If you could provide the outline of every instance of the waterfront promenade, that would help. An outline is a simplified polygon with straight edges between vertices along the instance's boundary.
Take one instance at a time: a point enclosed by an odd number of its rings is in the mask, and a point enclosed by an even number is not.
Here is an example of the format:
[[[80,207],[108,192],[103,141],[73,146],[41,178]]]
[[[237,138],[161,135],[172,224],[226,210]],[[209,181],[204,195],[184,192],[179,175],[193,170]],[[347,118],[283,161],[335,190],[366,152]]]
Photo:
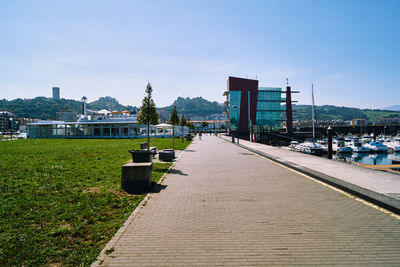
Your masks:
[[[153,193],[146,203],[112,243],[108,254],[94,264],[102,266],[229,266],[306,265],[351,265],[392,266],[400,264],[400,220],[353,198],[332,189],[307,177],[214,136],[203,135],[201,142],[196,138],[166,177],[163,183],[165,188],[158,193]]]
[[[340,187],[367,198],[371,201],[376,201],[378,204],[399,212],[400,212],[400,175],[361,167],[320,157],[309,155],[303,153],[295,152],[278,147],[271,146],[263,144],[250,142],[246,140],[240,139],[239,146],[269,158],[275,161],[334,185]],[[231,142],[231,138],[224,135],[221,137],[226,141]]]

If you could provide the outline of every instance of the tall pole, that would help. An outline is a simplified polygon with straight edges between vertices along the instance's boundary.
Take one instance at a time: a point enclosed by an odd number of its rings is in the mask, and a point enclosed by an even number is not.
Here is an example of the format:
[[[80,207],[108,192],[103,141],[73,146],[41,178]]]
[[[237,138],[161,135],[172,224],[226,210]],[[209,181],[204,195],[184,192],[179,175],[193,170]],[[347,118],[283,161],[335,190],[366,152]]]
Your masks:
[[[328,158],[331,159],[332,159],[332,151],[333,153],[332,144],[332,128],[330,125],[327,130],[328,142]]]
[[[313,137],[313,142],[315,142],[315,117],[314,102],[313,86],[313,82],[312,85],[312,121]]]
[[[232,132],[232,141],[234,144],[235,134],[236,136],[236,131],[238,131],[238,127],[237,128],[236,130]],[[237,106],[236,105],[232,105],[232,109],[235,109],[236,110],[235,115],[236,115],[235,118],[237,120],[237,110]],[[230,123],[229,125],[230,129],[232,127],[232,123]],[[238,121],[237,121],[236,121],[237,127],[238,125]]]
[[[293,132],[293,124],[292,109],[291,92],[291,88],[292,87],[288,86],[286,88],[286,132],[288,133]]]
[[[150,91],[148,92],[147,101],[147,149],[149,152],[150,148]],[[174,148],[174,142],[173,144],[173,150]],[[174,136],[173,138],[173,143],[174,141]]]
[[[11,124],[11,141],[13,138],[13,118],[10,118]]]
[[[239,145],[239,125],[238,114],[238,110],[236,107],[236,112],[237,126],[237,142]]]

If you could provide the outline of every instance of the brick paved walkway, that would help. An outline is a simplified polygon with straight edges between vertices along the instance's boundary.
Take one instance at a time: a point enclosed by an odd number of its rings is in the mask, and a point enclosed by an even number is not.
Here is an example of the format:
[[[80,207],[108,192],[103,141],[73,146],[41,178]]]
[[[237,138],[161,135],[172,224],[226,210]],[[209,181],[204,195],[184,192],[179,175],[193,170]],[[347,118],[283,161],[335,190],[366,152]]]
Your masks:
[[[207,266],[222,265],[235,266],[262,265],[330,265],[400,265],[400,224],[399,220],[271,162],[213,136],[203,136],[201,141],[195,140],[175,166],[174,171],[166,177],[164,183],[167,187],[158,194],[154,194],[132,223],[114,246],[115,251],[107,256],[101,266],[191,266],[196,265]]]

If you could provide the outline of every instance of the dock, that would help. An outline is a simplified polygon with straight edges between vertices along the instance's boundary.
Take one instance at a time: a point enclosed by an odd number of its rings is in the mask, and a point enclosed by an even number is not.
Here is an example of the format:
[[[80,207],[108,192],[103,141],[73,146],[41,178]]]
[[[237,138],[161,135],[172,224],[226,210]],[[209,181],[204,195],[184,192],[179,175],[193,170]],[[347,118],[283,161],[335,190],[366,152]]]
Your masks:
[[[283,165],[320,180],[324,182],[346,191],[373,202],[388,209],[394,210],[400,214],[400,177],[397,168],[398,164],[392,165],[384,165],[380,171],[376,168],[368,167],[331,160],[320,157],[292,151],[281,148],[259,143],[254,143],[240,138],[238,146],[270,159]],[[221,135],[228,142],[232,142],[228,136]]]
[[[362,167],[376,170],[383,171],[384,171],[395,174],[400,175],[400,164],[384,165],[376,165],[368,164],[357,162],[352,162],[353,165],[361,166]]]

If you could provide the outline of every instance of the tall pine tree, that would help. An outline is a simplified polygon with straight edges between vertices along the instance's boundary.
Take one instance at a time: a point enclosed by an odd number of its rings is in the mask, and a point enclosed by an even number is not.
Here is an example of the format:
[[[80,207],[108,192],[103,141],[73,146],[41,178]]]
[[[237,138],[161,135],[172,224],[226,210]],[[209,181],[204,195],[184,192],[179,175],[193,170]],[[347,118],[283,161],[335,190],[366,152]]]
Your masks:
[[[183,143],[184,139],[184,126],[186,126],[186,122],[187,123],[185,118],[183,113],[180,120],[181,130],[181,138]]]
[[[147,96],[143,99],[139,114],[137,118],[138,123],[146,125],[147,131],[147,150],[151,149],[150,148],[150,125],[153,124],[157,124],[159,116],[157,112],[156,111],[156,107],[153,99],[152,98],[152,92],[153,90],[151,84],[148,82],[145,92],[146,92]]]
[[[169,123],[173,125],[173,150],[174,148],[174,144],[175,130],[174,132],[175,125],[178,125],[180,120],[179,119],[178,113],[177,112],[175,104],[174,106],[169,119]]]

